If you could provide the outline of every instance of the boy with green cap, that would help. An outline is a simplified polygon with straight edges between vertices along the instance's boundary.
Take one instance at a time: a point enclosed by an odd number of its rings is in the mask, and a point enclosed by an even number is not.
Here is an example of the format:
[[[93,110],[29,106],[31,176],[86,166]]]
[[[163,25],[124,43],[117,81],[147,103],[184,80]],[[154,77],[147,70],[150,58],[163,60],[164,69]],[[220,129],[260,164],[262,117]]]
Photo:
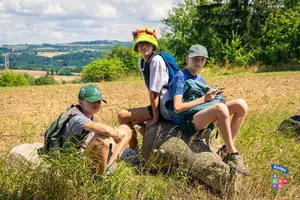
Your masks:
[[[140,69],[143,75],[144,80],[147,87],[149,91],[149,97],[150,105],[147,107],[141,107],[137,108],[125,109],[119,112],[118,117],[120,124],[125,124],[132,128],[135,124],[144,123],[145,130],[141,130],[141,134],[151,126],[155,124],[159,121],[171,120],[171,117],[164,105],[168,98],[169,69],[168,69],[164,60],[159,54],[155,54],[155,51],[159,49],[157,38],[157,29],[147,28],[141,28],[133,31],[133,36],[134,40],[133,49],[134,51],[139,52],[142,57],[140,64]],[[136,133],[134,132],[129,144],[132,150],[137,148],[137,142]]]
[[[94,85],[88,85],[81,88],[78,94],[78,100],[79,104],[71,107],[67,112],[72,115],[71,119],[66,123],[62,133],[62,137],[63,148],[68,148],[73,145],[80,150],[86,155],[92,158],[94,164],[93,169],[96,173],[96,175],[102,175],[106,170],[106,173],[110,173],[114,170],[116,166],[115,162],[119,160],[123,152],[128,145],[131,135],[131,129],[125,125],[121,125],[117,128],[112,127],[103,123],[96,121],[94,114],[98,112],[102,102],[106,102],[103,98],[100,89]],[[51,150],[53,144],[47,143],[45,142],[44,148]],[[60,119],[62,115],[58,118]]]
[[[183,133],[190,136],[196,133],[200,130],[208,127],[212,123],[217,123],[219,127],[221,134],[225,144],[219,151],[227,155],[223,159],[227,164],[237,171],[246,175],[249,173],[244,167],[243,162],[234,145],[234,142],[242,125],[248,109],[246,102],[242,99],[237,99],[227,102],[226,104],[218,103],[199,111],[193,115],[185,117],[173,117],[173,123],[178,126]],[[187,64],[185,68],[177,73],[172,80],[169,87],[169,92],[170,98],[173,98],[173,109],[176,114],[183,112],[203,103],[213,100],[218,94],[222,94],[224,92],[219,89],[209,91],[202,97],[192,101],[186,102],[182,102],[184,91],[183,89],[186,81],[190,79],[199,81],[205,84],[205,81],[198,73],[205,64],[208,57],[207,49],[203,46],[198,44],[192,46],[188,51],[186,58],[186,62]],[[231,122],[229,118],[231,115],[233,116]]]

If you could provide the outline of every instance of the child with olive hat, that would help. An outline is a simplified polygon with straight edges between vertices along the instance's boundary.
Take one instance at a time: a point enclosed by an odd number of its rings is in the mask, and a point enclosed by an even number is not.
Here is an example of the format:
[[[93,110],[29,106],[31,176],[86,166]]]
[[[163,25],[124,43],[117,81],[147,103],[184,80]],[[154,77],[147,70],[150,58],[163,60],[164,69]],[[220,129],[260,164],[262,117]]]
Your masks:
[[[168,98],[169,69],[167,68],[166,64],[161,55],[154,53],[159,50],[159,47],[157,39],[157,29],[149,28],[146,27],[135,30],[132,32],[134,40],[133,49],[134,51],[139,52],[142,57],[140,64],[140,70],[143,76],[146,85],[149,91],[149,97],[150,105],[147,107],[141,107],[137,108],[125,109],[119,112],[118,117],[120,124],[125,124],[132,128],[136,124],[143,123],[145,130],[140,131],[142,134],[146,130],[151,126],[155,124],[159,121],[171,120],[171,117],[168,111],[164,105]],[[133,149],[137,148],[137,142],[136,133],[134,132],[133,136],[130,141],[129,146]]]
[[[223,103],[218,103],[205,108],[192,115],[184,117],[173,117],[173,123],[178,126],[181,131],[186,135],[191,136],[201,130],[208,127],[212,123],[218,124],[221,134],[225,144],[219,151],[219,154],[227,164],[237,171],[246,175],[249,173],[245,168],[242,160],[234,145],[234,142],[242,125],[248,109],[246,102],[242,99],[236,99]],[[173,99],[173,111],[177,114],[181,113],[206,102],[212,101],[218,94],[222,94],[223,90],[217,89],[208,91],[205,95],[200,98],[187,102],[183,102],[184,88],[185,82],[190,79],[206,84],[205,80],[198,73],[204,66],[208,57],[207,49],[203,46],[198,44],[192,46],[188,51],[186,58],[186,67],[175,75],[170,84],[169,89],[170,99]],[[232,114],[232,120],[229,118]]]
[[[78,100],[79,104],[71,107],[67,112],[72,115],[71,119],[66,123],[65,128],[62,133],[63,144],[63,148],[68,148],[73,145],[83,152],[86,155],[92,158],[94,164],[93,169],[96,173],[96,175],[102,175],[106,170],[108,174],[115,169],[116,165],[115,163],[119,160],[123,152],[128,145],[131,137],[131,129],[125,125],[121,125],[117,128],[105,124],[97,121],[93,115],[99,111],[102,102],[106,102],[103,98],[100,89],[94,85],[88,85],[81,88],[78,94]],[[46,144],[44,148],[49,146],[52,147],[52,144]]]

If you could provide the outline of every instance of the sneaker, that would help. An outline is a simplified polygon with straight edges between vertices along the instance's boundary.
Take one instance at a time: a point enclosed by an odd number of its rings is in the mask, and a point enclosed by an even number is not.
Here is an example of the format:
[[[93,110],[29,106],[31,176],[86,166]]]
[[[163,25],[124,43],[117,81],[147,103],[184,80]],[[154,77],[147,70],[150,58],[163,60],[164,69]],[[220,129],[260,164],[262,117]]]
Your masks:
[[[248,170],[245,168],[244,163],[240,155],[238,154],[240,153],[231,153],[233,154],[228,154],[224,157],[223,161],[228,164],[231,168],[240,173],[245,175],[249,175]]]
[[[216,153],[217,155],[223,159],[224,159],[227,154],[226,147],[224,144]]]
[[[115,172],[115,171],[117,167],[115,164],[112,164],[106,168],[105,176],[106,175],[110,175]]]
[[[121,160],[127,161],[128,162],[134,165],[138,165],[140,163],[140,159],[139,158],[138,153],[137,151],[132,149],[128,147],[128,148],[125,149],[120,159]]]

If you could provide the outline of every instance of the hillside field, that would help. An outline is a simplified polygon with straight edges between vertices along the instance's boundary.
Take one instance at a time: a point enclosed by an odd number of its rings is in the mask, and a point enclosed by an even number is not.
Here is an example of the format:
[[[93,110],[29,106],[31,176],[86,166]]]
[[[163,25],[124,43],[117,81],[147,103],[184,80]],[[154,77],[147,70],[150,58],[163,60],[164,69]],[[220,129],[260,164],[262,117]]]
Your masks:
[[[283,72],[279,73],[259,73],[243,75],[234,75],[208,78],[207,83],[214,88],[219,87],[225,87],[224,93],[228,100],[242,97],[248,103],[249,111],[244,124],[236,141],[237,149],[241,151],[244,159],[249,169],[250,175],[243,180],[245,189],[241,193],[236,195],[236,199],[300,199],[300,137],[292,134],[284,134],[277,131],[277,127],[281,121],[293,115],[300,115],[300,72]],[[0,88],[0,139],[0,157],[4,158],[5,154],[13,147],[22,143],[42,142],[45,130],[48,126],[69,104],[76,103],[77,93],[84,84],[68,84],[64,85],[6,88]],[[108,104],[103,104],[100,112],[96,115],[97,119],[111,125],[117,125],[117,114],[121,109],[148,105],[148,94],[143,81],[133,81],[112,82],[96,83],[100,88]],[[189,185],[180,186],[181,179],[171,180],[165,177],[160,177],[151,176],[149,181],[153,184],[153,193],[157,187],[164,194],[166,199],[220,199],[218,195],[209,192],[207,188],[201,186]],[[272,189],[272,174],[275,172],[271,170],[271,164],[280,164],[291,170],[287,176],[290,182],[281,189]],[[129,181],[146,181],[144,175],[134,175],[127,177]],[[150,186],[138,184],[139,192],[147,194]],[[135,193],[136,188],[124,188],[124,195],[120,190],[120,196]],[[74,192],[76,199],[83,197]],[[284,176],[282,172],[276,171],[279,176]],[[67,199],[74,198],[68,195]]]

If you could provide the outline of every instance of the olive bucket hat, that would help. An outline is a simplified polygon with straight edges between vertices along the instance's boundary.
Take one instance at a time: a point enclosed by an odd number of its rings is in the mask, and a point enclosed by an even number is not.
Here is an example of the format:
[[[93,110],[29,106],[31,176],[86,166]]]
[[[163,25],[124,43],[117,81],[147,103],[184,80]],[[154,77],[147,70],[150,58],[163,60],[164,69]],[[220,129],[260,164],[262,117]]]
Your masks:
[[[152,28],[142,27],[144,28],[137,29],[132,32],[132,33],[134,40],[133,49],[134,51],[138,51],[137,48],[137,44],[140,42],[148,42],[154,45],[156,51],[159,47],[157,39],[157,28]]]

